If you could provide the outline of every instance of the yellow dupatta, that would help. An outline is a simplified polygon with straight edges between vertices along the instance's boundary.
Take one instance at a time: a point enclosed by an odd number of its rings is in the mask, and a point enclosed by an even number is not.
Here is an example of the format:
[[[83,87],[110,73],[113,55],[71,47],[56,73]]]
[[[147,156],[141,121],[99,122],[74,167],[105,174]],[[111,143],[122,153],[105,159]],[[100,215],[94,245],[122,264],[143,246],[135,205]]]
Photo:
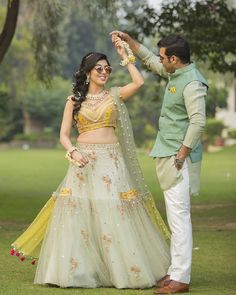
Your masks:
[[[22,261],[26,258],[31,258],[33,262],[39,257],[39,253],[41,248],[41,245],[45,235],[50,218],[55,204],[56,197],[52,196],[47,202],[44,206],[31,224],[17,240],[12,243],[11,256],[15,255],[19,257]]]

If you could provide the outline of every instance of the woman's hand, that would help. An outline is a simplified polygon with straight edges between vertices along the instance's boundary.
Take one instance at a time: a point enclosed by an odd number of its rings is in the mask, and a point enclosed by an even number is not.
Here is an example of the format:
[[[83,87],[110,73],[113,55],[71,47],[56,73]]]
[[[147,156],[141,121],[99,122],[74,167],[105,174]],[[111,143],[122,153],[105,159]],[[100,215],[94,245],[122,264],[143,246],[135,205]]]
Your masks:
[[[130,38],[132,37],[127,34],[127,33],[116,30],[115,30],[110,33],[110,34],[112,37],[115,36],[121,38],[121,40],[122,40],[129,44],[130,47],[134,54],[136,54],[137,53],[140,46],[140,43],[135,40],[136,39]]]
[[[121,37],[120,39],[117,35],[113,34],[112,37],[112,41],[114,45],[116,48],[117,52],[121,57],[122,59],[127,58],[127,54],[125,49],[123,45],[122,46],[122,42]]]
[[[121,38],[115,33],[112,33],[112,41],[114,44],[116,48],[118,53],[124,61],[128,61],[126,64],[132,80],[133,81],[125,86],[121,87],[120,88],[119,93],[122,100],[126,100],[127,99],[134,94],[135,94],[138,89],[142,86],[144,82],[143,78],[141,74],[135,66],[134,63],[130,62],[130,59],[128,58],[128,54],[123,46]]]
[[[126,33],[116,30],[114,31],[113,31],[109,34],[113,36],[114,35],[118,37],[127,42],[130,41],[128,40],[132,38]]]
[[[76,150],[75,150],[71,153],[71,157],[77,162],[78,162],[80,168],[82,168],[89,162],[87,157],[84,156]]]

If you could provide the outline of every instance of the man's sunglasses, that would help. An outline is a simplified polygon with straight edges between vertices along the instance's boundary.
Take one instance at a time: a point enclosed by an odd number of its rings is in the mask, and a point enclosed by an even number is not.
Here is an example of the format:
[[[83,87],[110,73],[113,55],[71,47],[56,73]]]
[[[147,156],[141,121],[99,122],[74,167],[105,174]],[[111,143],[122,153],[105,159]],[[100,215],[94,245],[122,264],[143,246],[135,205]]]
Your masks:
[[[111,74],[112,70],[112,67],[108,65],[103,66],[101,65],[97,65],[93,68],[98,72],[96,73],[102,74],[103,72],[104,69],[106,73],[107,74]]]

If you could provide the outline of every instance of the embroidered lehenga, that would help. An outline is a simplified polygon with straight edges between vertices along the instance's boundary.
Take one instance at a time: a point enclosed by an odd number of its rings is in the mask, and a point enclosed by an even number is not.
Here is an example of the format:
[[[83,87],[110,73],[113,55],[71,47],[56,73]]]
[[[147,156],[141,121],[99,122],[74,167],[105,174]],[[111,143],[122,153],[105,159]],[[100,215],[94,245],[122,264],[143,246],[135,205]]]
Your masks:
[[[169,248],[167,243],[168,231],[155,206],[151,195],[143,179],[135,153],[135,148],[128,115],[124,104],[118,96],[117,88],[112,88],[109,96],[102,107],[102,115],[95,119],[94,124],[100,124],[103,119],[111,126],[115,118],[119,142],[112,144],[94,144],[78,143],[77,146],[80,152],[89,158],[89,163],[83,168],[70,164],[68,171],[64,179],[32,224],[13,244],[12,255],[16,250],[19,257],[30,257],[35,260],[39,257],[34,284],[53,284],[63,287],[80,287],[93,288],[97,287],[136,288],[147,288],[153,286],[155,282],[165,275],[170,263]],[[89,115],[89,107],[81,108],[78,115],[78,125],[87,128]],[[88,116],[84,116],[84,110]]]

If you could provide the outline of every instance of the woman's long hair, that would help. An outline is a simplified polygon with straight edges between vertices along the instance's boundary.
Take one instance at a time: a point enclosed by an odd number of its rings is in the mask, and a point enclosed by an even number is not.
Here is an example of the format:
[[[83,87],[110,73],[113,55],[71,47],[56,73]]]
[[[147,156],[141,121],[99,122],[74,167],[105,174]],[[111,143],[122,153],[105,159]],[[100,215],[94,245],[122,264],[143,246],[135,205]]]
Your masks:
[[[73,95],[72,99],[74,102],[73,118],[75,118],[75,116],[78,112],[81,107],[82,102],[86,99],[86,97],[88,90],[89,85],[90,84],[86,83],[87,78],[87,74],[94,68],[98,61],[102,60],[106,60],[109,66],[110,64],[106,55],[101,53],[94,52],[90,52],[82,58],[82,59],[79,70],[74,74],[75,82],[73,85],[73,91],[74,97]]]

